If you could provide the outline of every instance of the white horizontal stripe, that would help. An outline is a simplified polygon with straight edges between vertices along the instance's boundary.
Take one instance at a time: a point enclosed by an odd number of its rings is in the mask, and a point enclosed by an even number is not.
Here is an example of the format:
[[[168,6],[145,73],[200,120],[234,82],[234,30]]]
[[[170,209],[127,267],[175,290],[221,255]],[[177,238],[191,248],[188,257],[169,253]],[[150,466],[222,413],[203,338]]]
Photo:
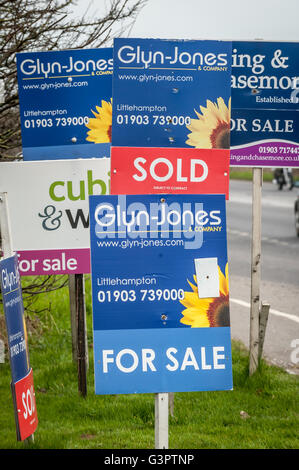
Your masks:
[[[273,309],[270,308],[270,309],[269,313],[278,316],[283,317],[296,322],[299,323],[299,317],[288,313],[283,312]],[[244,301],[239,299],[230,298],[230,301],[237,304],[245,307],[250,308],[250,303]]]
[[[275,139],[267,139],[251,142],[236,146],[231,146],[230,148],[231,150],[238,149],[247,148],[256,145],[267,144],[272,143],[270,144],[275,145],[276,142],[280,143],[284,143],[288,144],[297,145],[298,147],[298,143],[296,142],[283,139],[279,139],[273,138]]]

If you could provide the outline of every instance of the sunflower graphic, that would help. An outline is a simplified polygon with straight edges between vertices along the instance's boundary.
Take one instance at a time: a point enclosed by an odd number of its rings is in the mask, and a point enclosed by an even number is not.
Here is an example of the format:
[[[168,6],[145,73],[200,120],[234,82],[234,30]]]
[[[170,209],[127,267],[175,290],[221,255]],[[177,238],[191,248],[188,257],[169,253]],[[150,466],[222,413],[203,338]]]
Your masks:
[[[225,271],[225,276],[218,266],[220,285],[220,296],[215,298],[199,298],[198,295],[196,276],[194,278],[196,285],[194,285],[188,281],[188,282],[192,289],[192,292],[185,292],[184,298],[180,301],[186,309],[181,312],[183,316],[180,321],[182,323],[190,326],[194,328],[199,327],[222,327],[230,325],[229,314],[229,294],[228,271],[228,264],[226,264]]]
[[[191,123],[186,128],[192,132],[188,136],[187,144],[196,148],[213,149],[211,148],[230,149],[230,124],[231,104],[231,100],[230,98],[227,107],[222,97],[219,97],[216,104],[209,100],[208,99],[206,107],[200,106],[201,114],[194,109],[198,119],[191,119]]]
[[[103,99],[101,102],[101,107],[97,106],[96,107],[97,112],[91,110],[95,118],[90,118],[86,126],[86,127],[90,129],[87,133],[86,141],[97,143],[111,143],[112,119],[112,97],[109,103]]]

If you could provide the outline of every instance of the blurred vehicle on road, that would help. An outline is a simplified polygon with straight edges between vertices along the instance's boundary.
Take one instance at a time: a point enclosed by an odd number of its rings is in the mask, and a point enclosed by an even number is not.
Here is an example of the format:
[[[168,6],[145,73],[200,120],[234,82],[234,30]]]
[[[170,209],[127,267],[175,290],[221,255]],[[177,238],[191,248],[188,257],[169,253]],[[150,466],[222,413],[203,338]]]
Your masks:
[[[294,186],[294,180],[293,175],[292,168],[275,168],[274,173],[274,175],[273,184],[277,184],[278,188],[278,190],[282,190],[285,185],[289,190],[292,190]]]

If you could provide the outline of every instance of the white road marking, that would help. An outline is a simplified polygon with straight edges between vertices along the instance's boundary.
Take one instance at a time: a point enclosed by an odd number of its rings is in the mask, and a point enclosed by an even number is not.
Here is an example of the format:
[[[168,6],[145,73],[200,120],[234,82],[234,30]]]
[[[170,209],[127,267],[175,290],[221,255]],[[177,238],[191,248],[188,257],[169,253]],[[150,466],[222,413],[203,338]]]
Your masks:
[[[283,317],[285,318],[296,322],[299,323],[299,317],[288,313],[282,312],[278,310],[272,309],[270,307],[270,309],[269,313],[278,316]],[[249,308],[250,308],[250,303],[244,301],[239,299],[230,298],[230,301],[244,307]]]
[[[295,243],[291,243],[283,241],[278,239],[267,237],[263,237],[261,238],[262,242],[266,242],[280,245],[298,249],[299,244]],[[240,230],[227,229],[227,234],[235,235],[237,236],[251,238],[251,233],[247,232],[239,231]]]
[[[262,195],[262,206],[276,207],[283,208],[292,208],[293,210],[294,206],[295,197],[294,195],[294,200],[287,200],[289,199],[281,200],[277,200],[275,197],[273,200],[272,195]],[[241,193],[236,193],[232,194],[230,193],[228,201],[228,206],[230,202],[235,203],[250,205],[252,205],[252,196]]]

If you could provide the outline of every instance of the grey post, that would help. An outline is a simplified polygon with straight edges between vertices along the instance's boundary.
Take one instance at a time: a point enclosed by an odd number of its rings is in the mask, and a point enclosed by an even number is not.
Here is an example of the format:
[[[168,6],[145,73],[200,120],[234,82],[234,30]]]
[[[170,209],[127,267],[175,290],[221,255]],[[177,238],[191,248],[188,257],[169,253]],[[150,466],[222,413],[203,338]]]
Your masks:
[[[168,393],[156,393],[155,396],[155,449],[168,449]]]
[[[252,375],[256,370],[258,366],[259,334],[259,321],[260,299],[261,260],[261,204],[262,184],[263,172],[262,168],[253,168],[252,211],[252,235],[251,258],[251,291],[250,314],[249,363],[249,375]]]

